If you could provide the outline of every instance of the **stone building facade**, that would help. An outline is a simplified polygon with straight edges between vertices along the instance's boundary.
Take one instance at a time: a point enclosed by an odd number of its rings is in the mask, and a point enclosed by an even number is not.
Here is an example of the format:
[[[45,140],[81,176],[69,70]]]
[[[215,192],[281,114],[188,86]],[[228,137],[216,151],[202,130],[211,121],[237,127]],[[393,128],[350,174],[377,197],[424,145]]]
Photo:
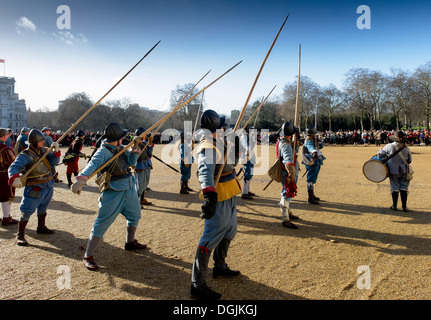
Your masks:
[[[15,93],[15,79],[11,77],[0,77],[0,127],[5,128],[10,128],[15,132],[19,133],[22,128],[28,126],[27,119],[26,104],[24,99],[19,99],[18,93]]]

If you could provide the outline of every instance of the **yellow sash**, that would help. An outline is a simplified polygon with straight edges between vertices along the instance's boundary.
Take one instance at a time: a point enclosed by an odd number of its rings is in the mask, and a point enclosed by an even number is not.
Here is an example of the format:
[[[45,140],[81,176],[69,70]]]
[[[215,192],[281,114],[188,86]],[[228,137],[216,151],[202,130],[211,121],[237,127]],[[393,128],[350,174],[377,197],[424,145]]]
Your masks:
[[[218,182],[216,189],[218,196],[218,202],[224,201],[229,199],[241,193],[242,191],[238,178],[235,176],[232,180],[225,182]],[[217,160],[223,159],[219,150],[211,143],[208,141],[204,140],[197,146],[197,153],[201,152],[203,149],[207,149],[211,148],[216,150],[217,154]],[[199,195],[200,200],[204,200],[202,190]]]

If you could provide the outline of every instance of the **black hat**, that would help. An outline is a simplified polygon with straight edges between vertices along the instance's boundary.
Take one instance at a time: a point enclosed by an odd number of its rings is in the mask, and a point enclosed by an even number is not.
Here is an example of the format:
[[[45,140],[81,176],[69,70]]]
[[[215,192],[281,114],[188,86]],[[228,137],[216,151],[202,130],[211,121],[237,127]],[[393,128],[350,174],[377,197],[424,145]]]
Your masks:
[[[40,130],[36,129],[32,129],[29,133],[28,137],[28,141],[31,145],[36,146],[38,142],[39,142],[46,139],[45,138]]]
[[[285,122],[282,126],[279,133],[280,137],[287,136],[291,136],[296,133],[297,130],[295,126],[289,122]]]
[[[201,119],[201,128],[210,130],[213,134],[217,129],[221,129],[223,126],[225,122],[225,117],[220,115],[216,112],[212,110],[207,110],[202,114]]]
[[[117,141],[121,139],[126,135],[128,131],[124,129],[117,123],[111,123],[106,126],[104,133],[104,137],[106,142],[113,142]]]
[[[316,130],[313,128],[310,128],[306,129],[306,134],[309,136],[315,134],[316,134]]]
[[[398,132],[397,130],[396,137],[401,138],[405,137],[405,133],[403,131],[399,130]]]
[[[140,126],[137,130],[136,128],[134,135],[137,136],[141,136],[145,131],[145,129],[141,127]]]
[[[82,130],[78,130],[76,134],[79,138],[80,137],[85,136],[85,132]]]

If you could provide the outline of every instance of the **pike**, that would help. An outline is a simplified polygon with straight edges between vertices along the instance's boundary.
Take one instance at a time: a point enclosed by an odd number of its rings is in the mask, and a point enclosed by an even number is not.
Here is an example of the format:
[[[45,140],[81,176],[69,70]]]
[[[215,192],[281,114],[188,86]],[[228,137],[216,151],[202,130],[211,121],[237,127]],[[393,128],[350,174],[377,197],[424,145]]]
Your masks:
[[[283,28],[289,16],[288,14],[284,21],[272,43],[264,59],[256,77],[253,84],[248,96],[243,107],[235,125],[234,130],[234,132],[238,132],[237,131],[244,115],[245,111],[250,99],[259,78],[265,64]],[[214,181],[216,188],[218,183],[225,165],[226,165],[227,159],[227,155],[230,150],[232,144],[229,140],[229,143],[224,153],[224,163],[220,166],[216,177]]]
[[[190,98],[175,109],[173,110],[153,125],[140,135],[139,138],[141,138],[159,125],[164,122],[178,110],[185,106],[197,96],[206,90],[210,87],[216,82],[239,65],[242,61],[242,60],[236,64],[216,79],[197,93]],[[131,142],[112,157],[100,167],[92,173],[88,179],[92,178],[94,176],[118,157],[134,144],[134,141]]]
[[[99,105],[102,100],[115,88],[145,59],[161,41],[159,41],[130,69],[107,93],[106,93],[89,109],[61,136],[56,142],[60,143],[89,113],[98,105]],[[47,156],[53,148],[51,145],[50,147],[35,163],[20,179],[24,185],[28,176]]]
[[[259,111],[260,109],[269,97],[275,88],[277,86],[275,85],[271,91],[269,93],[262,101],[261,103],[251,116],[248,121],[244,124],[239,133],[240,134],[253,118]]]
[[[177,104],[173,109],[174,110],[179,110],[178,107],[181,103],[192,91],[210,72],[212,70],[209,70],[193,87],[189,90]],[[160,129],[167,120],[167,118],[165,121],[160,124],[153,135],[155,135]],[[141,154],[145,151],[149,143],[149,141],[147,141],[141,152]],[[202,94],[203,96],[203,93]]]

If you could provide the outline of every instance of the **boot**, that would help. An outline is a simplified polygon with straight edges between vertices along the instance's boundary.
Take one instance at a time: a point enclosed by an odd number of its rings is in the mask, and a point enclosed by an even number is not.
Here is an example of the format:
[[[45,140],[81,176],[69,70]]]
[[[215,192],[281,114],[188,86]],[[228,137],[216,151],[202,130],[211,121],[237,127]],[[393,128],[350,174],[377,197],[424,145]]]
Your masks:
[[[5,218],[2,219],[2,226],[10,225],[14,224],[18,224],[19,221],[15,219],[13,219],[10,215],[9,217]]]
[[[153,203],[148,201],[147,201],[144,196],[145,192],[143,192],[141,196],[140,204],[143,205],[150,205]]]
[[[29,244],[28,243],[24,236],[25,232],[26,224],[27,226],[28,221],[19,221],[18,224],[17,242],[17,244],[21,246],[25,246]]]
[[[285,227],[293,229],[298,229],[298,226],[291,222],[291,214],[289,214],[289,207],[290,203],[283,198],[282,198],[279,203],[282,216],[282,225]]]
[[[308,202],[311,204],[319,204],[319,203],[315,198],[314,194],[314,190],[308,190]]]
[[[186,182],[182,181],[181,181],[181,185],[180,194],[189,194],[189,192],[186,187]]]
[[[391,210],[396,211],[397,211],[397,204],[398,200],[399,192],[395,191],[393,193],[392,191],[392,196],[393,204],[390,208]]]
[[[243,187],[242,199],[251,200],[253,200],[253,197],[249,194],[249,190],[250,180],[244,180]]]
[[[407,202],[408,192],[405,190],[400,190],[401,201],[402,203],[402,208],[404,212],[408,212],[409,211],[407,207]]]
[[[68,187],[70,188],[73,183],[72,182],[72,175],[71,174],[67,174]]]
[[[213,278],[215,279],[224,277],[228,278],[240,276],[241,272],[239,271],[232,270],[226,265],[225,261],[230,244],[231,240],[226,239],[222,239],[216,248],[214,252],[214,259]]]
[[[54,230],[52,230],[46,227],[45,222],[46,217],[47,213],[42,214],[38,215],[37,214],[38,220],[38,226],[36,231],[40,234],[50,234],[54,233]]]
[[[188,186],[188,181],[185,182],[185,187],[187,191],[193,192],[195,191]]]
[[[208,265],[211,251],[205,247],[198,247],[192,269],[192,283],[190,291],[190,294],[195,298],[206,300],[217,300],[223,296],[207,286],[206,281],[208,270]]]

